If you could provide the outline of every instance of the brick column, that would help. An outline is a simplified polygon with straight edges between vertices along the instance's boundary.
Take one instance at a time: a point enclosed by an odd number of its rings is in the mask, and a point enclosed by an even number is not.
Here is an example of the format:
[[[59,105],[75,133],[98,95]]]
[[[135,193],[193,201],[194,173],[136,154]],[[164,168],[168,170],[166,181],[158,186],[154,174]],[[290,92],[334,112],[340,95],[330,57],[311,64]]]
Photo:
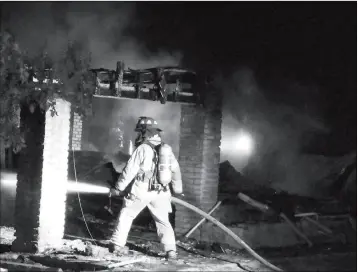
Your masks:
[[[67,176],[68,152],[70,128],[70,103],[57,98],[56,105],[58,116],[52,117],[49,111],[43,115],[38,108],[32,115],[24,106],[22,109],[21,122],[26,131],[25,138],[27,146],[21,151],[20,156],[16,197],[15,222],[15,234],[16,238],[12,246],[12,251],[25,252],[29,252],[42,251],[47,248],[53,248],[59,246],[62,242],[64,232],[65,216]]]
[[[181,105],[180,139],[179,162],[182,171],[184,192],[186,196],[185,200],[207,212],[217,201],[219,175],[220,152],[221,130],[221,101],[214,90],[207,90],[204,108],[199,106],[189,105]],[[201,218],[201,217],[185,208],[177,205],[175,227],[177,234],[183,234]],[[196,236],[201,233],[197,230]]]
[[[72,112],[71,121],[71,146],[73,150],[78,151],[76,150],[81,150],[82,146],[82,124],[83,124],[81,116],[74,112]]]

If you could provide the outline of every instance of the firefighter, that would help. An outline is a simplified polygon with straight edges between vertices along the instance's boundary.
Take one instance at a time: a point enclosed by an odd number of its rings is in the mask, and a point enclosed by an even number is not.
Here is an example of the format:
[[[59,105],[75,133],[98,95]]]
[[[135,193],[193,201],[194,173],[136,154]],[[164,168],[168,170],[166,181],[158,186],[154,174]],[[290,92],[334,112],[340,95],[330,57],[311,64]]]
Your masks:
[[[119,215],[116,227],[111,239],[111,252],[121,255],[128,253],[128,249],[125,245],[133,221],[144,208],[148,207],[151,214],[155,222],[158,235],[166,253],[166,259],[175,259],[177,255],[176,252],[176,244],[174,231],[169,221],[169,215],[172,211],[170,185],[172,191],[176,194],[182,194],[182,184],[180,168],[178,163],[171,149],[168,145],[162,143],[161,136],[161,130],[155,120],[149,117],[140,117],[136,126],[135,130],[138,134],[136,141],[136,148],[119,177],[115,185],[111,190],[111,194],[124,195],[123,207]],[[162,164],[159,168],[160,162],[160,157],[164,155],[170,162],[169,168]],[[166,176],[164,170],[172,172],[170,179],[164,182],[159,178]],[[166,146],[161,153],[162,146]],[[129,193],[124,193],[125,189]]]

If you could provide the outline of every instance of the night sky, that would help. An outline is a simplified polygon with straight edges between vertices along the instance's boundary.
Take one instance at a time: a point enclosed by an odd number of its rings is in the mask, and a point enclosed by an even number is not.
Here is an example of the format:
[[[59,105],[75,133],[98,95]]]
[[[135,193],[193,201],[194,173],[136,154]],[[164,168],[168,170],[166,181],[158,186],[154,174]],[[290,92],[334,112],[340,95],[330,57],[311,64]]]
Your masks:
[[[329,128],[329,132],[321,135],[317,133],[304,148],[309,152],[331,155],[346,153],[356,149],[357,129],[356,110],[357,76],[357,11],[356,2],[181,2],[93,3],[95,2],[69,3],[63,2],[34,4],[2,3],[2,21],[6,27],[16,34],[21,46],[36,50],[43,46],[39,42],[52,35],[46,45],[53,48],[62,42],[59,37],[65,33],[70,37],[80,39],[91,48],[95,48],[99,58],[106,59],[106,63],[115,62],[114,53],[131,62],[136,57],[149,65],[165,63],[170,64],[171,57],[180,55],[180,65],[215,76],[219,74],[228,80],[243,67],[253,72],[256,83],[267,100],[278,105],[284,104],[292,106],[299,111],[308,108]],[[292,92],[288,86],[301,85],[302,92]],[[92,40],[85,35],[86,31],[91,32]],[[280,112],[280,106],[275,109]]]
[[[219,70],[229,74],[240,66],[247,66],[254,70],[256,78],[261,86],[265,87],[267,96],[276,101],[303,104],[308,100],[315,100],[313,104],[328,124],[333,127],[330,137],[320,138],[315,144],[315,150],[331,148],[337,150],[355,148],[357,124],[356,115],[357,33],[356,2],[275,2],[231,2],[211,3],[194,2],[190,3],[148,4],[138,4],[138,12],[143,22],[147,23],[147,27],[142,27],[138,35],[145,35],[147,46],[153,50],[160,46],[177,49],[184,52],[184,63],[197,69],[202,66],[206,69],[215,71]],[[303,98],[278,88],[287,81],[293,81],[309,85],[319,85],[321,90],[318,94],[302,93]]]

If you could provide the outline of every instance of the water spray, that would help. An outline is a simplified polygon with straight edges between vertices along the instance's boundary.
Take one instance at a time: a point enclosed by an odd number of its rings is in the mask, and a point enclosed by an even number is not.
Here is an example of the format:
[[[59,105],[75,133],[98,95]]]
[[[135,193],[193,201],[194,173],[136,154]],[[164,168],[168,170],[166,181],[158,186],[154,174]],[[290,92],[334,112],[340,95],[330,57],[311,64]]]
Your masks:
[[[109,194],[110,190],[108,187],[104,186],[91,184],[87,182],[71,180],[67,180],[67,193],[80,193],[101,194]],[[2,188],[7,189],[13,189],[13,191],[16,187],[17,181],[17,177],[16,173],[5,172],[1,172],[1,179],[0,183]]]
[[[110,191],[108,187],[97,185],[95,185],[83,182],[68,181],[67,186],[67,193],[82,193],[101,194],[109,194]]]

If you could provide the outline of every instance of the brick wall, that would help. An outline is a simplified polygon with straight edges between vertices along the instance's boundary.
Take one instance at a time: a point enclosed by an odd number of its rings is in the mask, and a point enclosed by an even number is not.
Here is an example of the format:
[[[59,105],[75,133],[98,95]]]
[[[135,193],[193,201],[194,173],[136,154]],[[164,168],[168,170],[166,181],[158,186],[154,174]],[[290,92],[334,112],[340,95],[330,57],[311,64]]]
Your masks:
[[[73,150],[81,150],[82,146],[82,124],[83,124],[81,116],[74,112],[72,112],[71,117],[71,143],[70,143]]]
[[[221,101],[214,89],[207,89],[205,103],[204,107],[192,105],[181,105],[179,163],[181,167],[183,180],[183,187],[186,201],[207,212],[217,202],[219,174],[220,151],[221,133],[221,123],[222,119],[221,108]],[[201,218],[197,214],[177,204],[176,211],[175,229],[177,234],[183,234]],[[201,233],[200,229],[193,235],[200,238]]]
[[[70,129],[70,103],[59,99],[56,102],[57,116],[52,117],[49,110],[45,115],[38,109],[32,114],[28,113],[27,107],[22,107],[21,122],[23,127],[26,127],[25,134],[25,141],[27,146],[21,152],[18,170],[15,215],[15,239],[12,250],[18,252],[28,252],[41,251],[49,247],[56,247],[61,244],[64,232],[67,185],[67,171],[68,152]]]

